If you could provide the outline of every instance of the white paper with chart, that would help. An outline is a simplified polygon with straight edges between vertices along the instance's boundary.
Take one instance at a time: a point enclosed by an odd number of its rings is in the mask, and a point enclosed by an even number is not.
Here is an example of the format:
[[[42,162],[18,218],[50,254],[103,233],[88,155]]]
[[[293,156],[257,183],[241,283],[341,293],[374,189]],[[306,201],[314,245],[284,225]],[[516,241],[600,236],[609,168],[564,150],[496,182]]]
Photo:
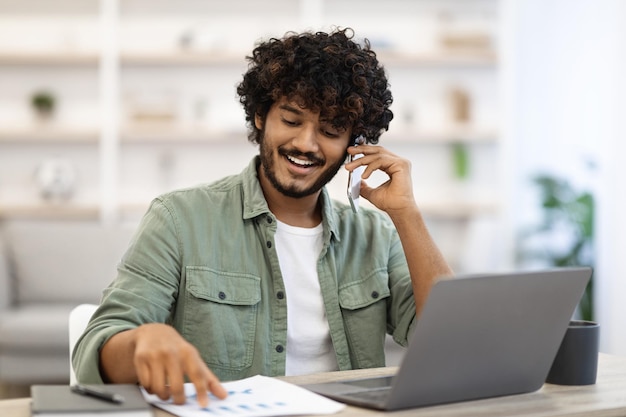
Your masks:
[[[190,383],[185,383],[185,390],[188,401],[183,405],[176,405],[169,401],[163,401],[156,396],[144,392],[145,399],[155,406],[181,417],[232,416],[255,417],[306,414],[331,414],[341,411],[345,405],[314,393],[295,385],[273,378],[261,376],[256,376],[240,380],[223,383],[224,388],[229,392],[228,398],[221,400],[211,394],[208,407],[202,408],[197,404],[195,387]]]

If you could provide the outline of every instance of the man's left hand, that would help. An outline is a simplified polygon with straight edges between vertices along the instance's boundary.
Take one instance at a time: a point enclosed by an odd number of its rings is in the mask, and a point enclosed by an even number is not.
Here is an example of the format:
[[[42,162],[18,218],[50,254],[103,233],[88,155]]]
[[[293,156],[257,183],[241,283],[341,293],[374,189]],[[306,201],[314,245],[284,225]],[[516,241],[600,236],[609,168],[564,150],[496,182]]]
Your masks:
[[[411,172],[411,161],[394,154],[381,146],[366,145],[352,146],[347,149],[350,155],[363,154],[363,157],[346,164],[345,168],[350,171],[360,166],[365,166],[365,170],[362,175],[362,180],[369,178],[374,171],[380,170],[386,173],[389,177],[387,181],[375,188],[370,187],[365,180],[361,184],[360,195],[379,209],[391,215],[416,207],[413,191]]]

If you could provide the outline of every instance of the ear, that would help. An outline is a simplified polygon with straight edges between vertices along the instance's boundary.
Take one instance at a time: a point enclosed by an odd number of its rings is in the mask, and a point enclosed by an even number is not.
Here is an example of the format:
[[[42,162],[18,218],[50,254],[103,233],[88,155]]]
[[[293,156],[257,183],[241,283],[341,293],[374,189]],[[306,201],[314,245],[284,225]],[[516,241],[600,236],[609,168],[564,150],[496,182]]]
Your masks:
[[[255,113],[255,125],[257,129],[262,130],[263,130],[263,121],[261,117],[258,113]]]

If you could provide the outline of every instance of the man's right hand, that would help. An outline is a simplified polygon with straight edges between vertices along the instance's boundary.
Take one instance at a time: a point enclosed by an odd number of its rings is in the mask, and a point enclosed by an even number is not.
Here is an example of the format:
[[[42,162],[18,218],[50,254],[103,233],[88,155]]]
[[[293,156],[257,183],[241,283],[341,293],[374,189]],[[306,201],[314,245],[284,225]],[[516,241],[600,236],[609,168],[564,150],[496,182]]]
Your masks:
[[[219,398],[224,398],[228,395],[218,379],[205,364],[196,348],[188,342],[171,326],[159,323],[143,324],[135,329],[119,333],[113,337],[103,346],[100,357],[102,370],[110,382],[119,383],[139,382],[148,392],[155,394],[164,401],[171,397],[175,404],[183,404],[186,400],[184,389],[185,376],[195,386],[197,393],[197,402],[203,407],[209,404],[208,393],[212,393]]]

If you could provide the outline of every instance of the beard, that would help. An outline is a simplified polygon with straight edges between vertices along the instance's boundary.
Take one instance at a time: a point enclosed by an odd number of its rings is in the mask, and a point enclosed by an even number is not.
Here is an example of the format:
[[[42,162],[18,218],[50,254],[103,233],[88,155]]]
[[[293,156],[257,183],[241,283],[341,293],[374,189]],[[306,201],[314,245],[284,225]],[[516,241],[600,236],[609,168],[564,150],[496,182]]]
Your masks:
[[[302,198],[314,194],[323,188],[337,173],[343,164],[345,158],[338,161],[324,170],[313,184],[307,187],[303,187],[295,183],[289,183],[285,178],[282,182],[276,174],[274,167],[273,150],[268,148],[265,144],[265,132],[262,132],[262,136],[260,142],[260,155],[261,165],[267,178],[275,189],[287,197],[296,198]],[[311,153],[305,153],[295,150],[290,150],[283,147],[279,147],[276,152],[283,157],[289,155],[297,158],[306,159],[312,161],[316,164],[321,166],[325,165],[326,160]]]

